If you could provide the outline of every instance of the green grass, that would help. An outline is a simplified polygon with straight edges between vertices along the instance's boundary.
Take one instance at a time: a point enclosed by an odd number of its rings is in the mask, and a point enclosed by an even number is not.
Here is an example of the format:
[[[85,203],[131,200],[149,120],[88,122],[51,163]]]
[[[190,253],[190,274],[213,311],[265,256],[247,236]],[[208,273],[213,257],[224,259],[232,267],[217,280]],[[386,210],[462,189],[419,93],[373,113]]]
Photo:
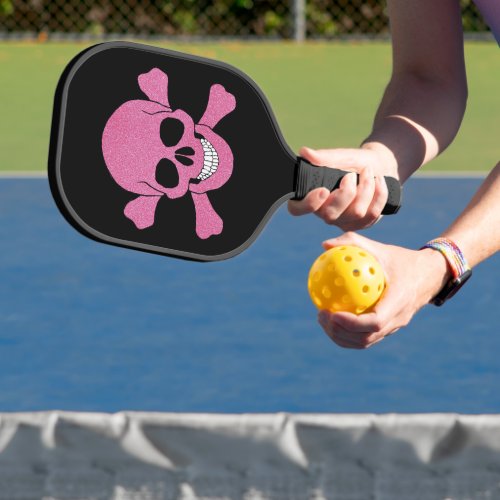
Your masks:
[[[372,118],[391,70],[390,44],[378,43],[308,43],[300,46],[292,43],[270,43],[168,44],[171,48],[225,61],[238,67],[248,74],[258,83],[270,100],[287,142],[296,150],[302,145],[314,147],[356,147],[370,130]],[[53,94],[58,78],[66,63],[87,45],[74,43],[2,43],[0,47],[0,170],[39,171],[46,168]],[[499,157],[497,142],[500,125],[499,114],[500,94],[497,88],[500,77],[500,63],[497,46],[492,43],[467,43],[466,52],[469,81],[469,104],[462,128],[453,145],[442,155],[425,168],[435,170],[489,170]]]

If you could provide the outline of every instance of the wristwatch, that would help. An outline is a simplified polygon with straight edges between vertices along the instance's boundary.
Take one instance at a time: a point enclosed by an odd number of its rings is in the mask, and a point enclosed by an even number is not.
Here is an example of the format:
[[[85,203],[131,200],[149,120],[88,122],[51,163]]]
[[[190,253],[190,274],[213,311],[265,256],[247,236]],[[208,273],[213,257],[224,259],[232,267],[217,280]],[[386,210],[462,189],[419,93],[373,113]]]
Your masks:
[[[454,296],[469,279],[472,275],[472,271],[459,247],[451,240],[447,238],[438,238],[430,241],[420,249],[429,248],[438,251],[444,256],[452,273],[452,277],[445,285],[442,289],[430,302],[437,306],[441,306],[449,299]]]

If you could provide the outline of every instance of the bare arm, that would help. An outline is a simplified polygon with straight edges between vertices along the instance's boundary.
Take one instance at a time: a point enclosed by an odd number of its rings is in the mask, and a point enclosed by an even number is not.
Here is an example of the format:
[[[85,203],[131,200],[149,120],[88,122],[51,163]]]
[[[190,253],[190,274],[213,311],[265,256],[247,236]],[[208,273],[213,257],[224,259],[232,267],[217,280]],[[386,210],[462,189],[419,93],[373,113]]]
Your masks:
[[[372,132],[364,142],[363,148],[379,151],[383,155],[393,171],[397,171],[401,180],[405,181],[418,167],[434,158],[449,145],[457,133],[465,110],[467,90],[459,0],[419,0],[413,1],[389,0],[388,5],[393,45],[393,73],[376,115]]]
[[[463,212],[447,230],[443,232],[442,236],[450,238],[461,248],[471,267],[476,265],[500,250],[500,161],[482,184]]]
[[[459,0],[388,0],[388,4],[393,43],[393,68],[392,75],[376,114],[371,134],[367,137],[360,148],[311,150],[303,147],[299,153],[314,164],[334,167],[359,173],[359,184],[356,186],[356,177],[351,175],[345,176],[339,188],[332,193],[323,188],[315,189],[300,201],[289,201],[289,210],[293,215],[316,214],[329,224],[334,224],[344,230],[355,230],[370,226],[378,220],[387,199],[387,189],[381,179],[384,175],[396,176],[403,182],[419,167],[433,158],[447,147],[456,135],[465,110],[467,91]]]

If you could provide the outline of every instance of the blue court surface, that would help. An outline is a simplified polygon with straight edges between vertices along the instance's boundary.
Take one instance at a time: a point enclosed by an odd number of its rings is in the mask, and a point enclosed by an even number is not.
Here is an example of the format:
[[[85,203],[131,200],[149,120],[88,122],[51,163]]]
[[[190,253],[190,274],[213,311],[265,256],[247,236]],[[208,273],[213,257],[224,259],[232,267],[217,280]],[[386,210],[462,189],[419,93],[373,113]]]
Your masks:
[[[408,327],[367,351],[343,350],[331,342],[316,322],[316,311],[307,294],[306,283],[309,267],[322,250],[320,241],[340,233],[313,216],[294,218],[282,206],[253,245],[238,257],[218,263],[195,263],[108,246],[86,239],[65,222],[53,203],[46,178],[14,179],[0,179],[0,411],[65,410],[114,412],[120,410],[203,412],[429,412],[492,413],[500,411],[500,330],[499,325],[500,259],[498,255],[477,267],[470,282],[455,299],[441,308],[425,307]],[[363,233],[377,240],[416,248],[439,234],[462,209],[482,180],[477,178],[423,179],[412,179],[405,185],[403,210]]]

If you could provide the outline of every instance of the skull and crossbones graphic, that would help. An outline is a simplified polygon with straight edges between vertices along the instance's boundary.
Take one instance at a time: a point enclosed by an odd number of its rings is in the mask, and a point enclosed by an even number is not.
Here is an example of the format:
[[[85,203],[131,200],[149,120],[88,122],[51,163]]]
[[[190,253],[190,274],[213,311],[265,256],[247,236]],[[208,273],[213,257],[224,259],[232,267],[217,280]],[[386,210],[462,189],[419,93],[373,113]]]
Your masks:
[[[133,222],[138,229],[144,229],[154,225],[156,207],[162,195],[172,199],[180,198],[190,192],[194,204],[197,236],[202,239],[221,234],[224,222],[212,206],[207,193],[224,185],[231,176],[233,169],[233,154],[227,142],[213,130],[217,123],[236,108],[236,98],[220,84],[213,84],[210,89],[207,106],[199,122],[195,124],[193,118],[182,109],[172,109],[168,96],[168,75],[157,67],[138,76],[139,87],[148,99],[129,100],[116,109],[106,123],[102,136],[102,150],[106,166],[116,183],[124,189],[139,196],[125,205],[124,215]],[[175,185],[164,185],[163,169],[170,169],[170,173],[177,171]]]

